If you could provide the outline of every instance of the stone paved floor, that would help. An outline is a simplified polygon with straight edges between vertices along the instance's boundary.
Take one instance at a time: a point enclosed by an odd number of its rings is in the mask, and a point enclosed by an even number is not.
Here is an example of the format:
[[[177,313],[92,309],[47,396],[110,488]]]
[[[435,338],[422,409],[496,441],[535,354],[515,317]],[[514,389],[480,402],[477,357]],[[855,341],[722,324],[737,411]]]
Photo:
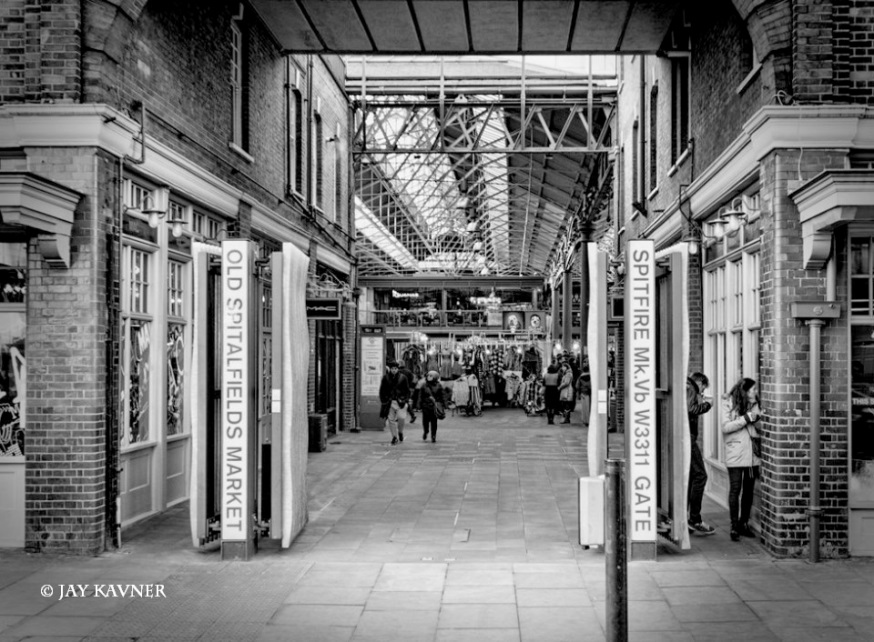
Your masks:
[[[605,640],[605,576],[603,552],[577,545],[577,478],[586,475],[586,433],[578,424],[547,426],[543,418],[528,418],[519,410],[488,409],[481,418],[450,417],[440,423],[437,444],[422,441],[419,423],[407,428],[405,443],[391,448],[385,432],[342,433],[331,438],[327,452],[309,455],[309,524],[288,551],[265,546],[251,562],[222,562],[218,552],[201,552],[191,548],[185,503],[126,533],[122,549],[91,558],[33,555],[18,551],[0,551],[0,640],[116,640],[489,641]],[[825,561],[814,566],[803,560],[772,560],[753,539],[734,544],[727,536],[725,511],[708,500],[704,517],[719,529],[714,537],[693,538],[691,551],[660,550],[658,560],[629,563],[629,639],[634,640],[874,640],[874,560]],[[101,597],[109,585],[162,584],[166,597]],[[57,598],[72,584],[78,597]],[[39,595],[43,586],[53,587],[52,598]]]

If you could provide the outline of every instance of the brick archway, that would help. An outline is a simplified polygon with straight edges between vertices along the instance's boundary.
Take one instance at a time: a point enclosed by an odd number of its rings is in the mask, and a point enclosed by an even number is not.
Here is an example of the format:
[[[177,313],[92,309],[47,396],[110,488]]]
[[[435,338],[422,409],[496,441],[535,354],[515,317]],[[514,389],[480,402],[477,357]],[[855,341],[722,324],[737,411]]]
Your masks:
[[[82,102],[102,102],[118,106],[118,96],[109,96],[104,87],[113,86],[106,83],[115,75],[117,66],[121,61],[130,36],[148,0],[123,0],[117,3],[110,0],[95,0],[85,5],[87,11],[83,16],[83,54],[84,77]]]
[[[791,55],[792,13],[790,0],[731,0],[736,10],[745,23],[762,67],[763,86],[768,87],[775,96],[781,90],[790,95],[794,92],[792,86]]]

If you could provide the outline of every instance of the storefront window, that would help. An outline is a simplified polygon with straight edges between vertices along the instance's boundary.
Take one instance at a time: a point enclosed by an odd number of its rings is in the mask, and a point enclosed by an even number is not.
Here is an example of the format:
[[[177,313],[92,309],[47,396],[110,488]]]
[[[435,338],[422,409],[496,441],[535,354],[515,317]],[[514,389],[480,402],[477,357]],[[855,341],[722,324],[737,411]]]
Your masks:
[[[733,252],[722,259],[706,266],[704,285],[705,309],[705,373],[710,379],[712,393],[717,399],[728,392],[741,376],[758,380],[760,327],[760,263],[757,245],[751,244]],[[715,411],[704,415],[704,451],[707,458],[722,461],[722,441],[719,429],[721,409],[718,405]]]
[[[850,238],[849,261],[851,325],[850,373],[851,379],[851,411],[849,500],[851,508],[874,508],[874,262],[871,257],[874,252],[874,238],[867,235]]]
[[[0,248],[0,457],[23,457],[25,450],[25,427],[26,373],[25,350],[26,316],[25,308],[26,290],[26,247],[24,243],[1,243]]]
[[[853,325],[852,330],[851,365],[852,395],[851,418],[851,470],[849,496],[851,507],[874,507],[874,324],[869,325]]]

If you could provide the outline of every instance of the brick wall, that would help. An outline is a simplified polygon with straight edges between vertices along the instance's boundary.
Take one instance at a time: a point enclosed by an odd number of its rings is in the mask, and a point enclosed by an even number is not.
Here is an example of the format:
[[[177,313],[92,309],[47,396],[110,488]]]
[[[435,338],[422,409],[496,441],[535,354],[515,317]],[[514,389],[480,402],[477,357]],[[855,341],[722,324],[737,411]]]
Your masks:
[[[689,332],[690,342],[689,360],[687,374],[698,372],[704,372],[703,355],[704,334],[703,329],[703,290],[701,260],[701,251],[697,254],[689,256],[688,267],[687,298],[688,304],[687,311],[688,315],[687,324]]]
[[[787,194],[788,183],[799,178],[799,152],[795,150],[777,150],[762,160],[760,172],[763,215],[761,260],[762,320],[760,390],[765,418],[763,439],[762,492],[760,517],[766,545],[778,556],[804,556],[809,542],[808,518],[810,443],[809,435],[810,405],[809,329],[804,322],[787,317],[791,302],[800,299],[825,299],[825,284],[823,272],[803,270],[801,232],[798,214]],[[821,367],[822,375],[822,506],[824,510],[821,533],[823,557],[844,556],[847,551],[847,390],[846,377],[828,375],[846,371],[848,361],[846,320],[828,323],[822,330]],[[845,151],[805,150],[800,172],[802,180],[808,179],[827,167],[843,167]]]
[[[78,102],[81,90],[81,76],[80,2],[76,0],[61,0],[45,3],[22,0],[6,0],[0,7],[0,65],[0,103],[31,102]]]
[[[27,464],[25,476],[26,546],[29,550],[94,554],[103,549],[105,533],[106,467],[107,304],[106,239],[113,200],[113,165],[97,158],[93,149],[33,150],[29,158],[30,167],[39,167],[40,174],[87,194],[76,211],[71,248],[70,270],[48,268],[31,241],[28,270],[27,335],[28,371]]]
[[[343,339],[341,369],[342,420],[340,429],[348,431],[358,427],[358,421],[357,394],[356,396],[358,371],[357,365],[357,334],[358,326],[356,313],[357,309],[354,303],[344,303],[343,308]]]

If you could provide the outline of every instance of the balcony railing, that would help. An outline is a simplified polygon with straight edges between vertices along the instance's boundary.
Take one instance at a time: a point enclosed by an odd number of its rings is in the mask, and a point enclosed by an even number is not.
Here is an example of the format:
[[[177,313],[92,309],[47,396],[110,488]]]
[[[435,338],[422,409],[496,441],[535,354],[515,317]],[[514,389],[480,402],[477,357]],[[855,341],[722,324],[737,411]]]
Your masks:
[[[394,310],[379,310],[377,311],[367,311],[366,323],[382,325],[389,327],[488,327],[488,313],[481,310],[445,310],[436,311]]]

